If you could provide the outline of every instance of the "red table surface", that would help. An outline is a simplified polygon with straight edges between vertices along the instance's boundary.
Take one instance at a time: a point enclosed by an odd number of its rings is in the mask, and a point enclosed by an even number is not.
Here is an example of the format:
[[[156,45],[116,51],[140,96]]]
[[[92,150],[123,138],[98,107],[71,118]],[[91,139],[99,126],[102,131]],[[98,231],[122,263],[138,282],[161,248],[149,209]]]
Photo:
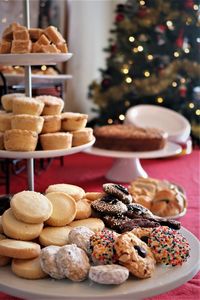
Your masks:
[[[166,179],[183,187],[186,193],[188,201],[187,214],[180,219],[183,226],[199,238],[200,232],[199,222],[200,222],[200,165],[200,151],[196,149],[189,155],[182,155],[173,157],[157,159],[141,160],[141,164],[149,176],[160,179]],[[53,161],[47,170],[36,173],[35,178],[35,190],[42,192],[51,184],[60,183],[69,183],[81,186],[83,188],[87,191],[100,191],[103,183],[108,182],[105,175],[113,163],[113,159],[104,157],[93,156],[83,153],[73,155],[64,157],[64,166],[60,165],[59,159],[54,159]],[[187,300],[200,299],[200,276],[198,273],[194,278],[182,286],[164,294],[150,298],[152,300],[169,300],[176,299]],[[11,186],[11,192],[14,193],[27,189],[27,183],[26,172],[17,175],[12,175]],[[0,300],[11,300],[18,299],[0,292]],[[0,187],[0,192],[2,193],[2,187]],[[127,186],[127,182],[123,185]]]

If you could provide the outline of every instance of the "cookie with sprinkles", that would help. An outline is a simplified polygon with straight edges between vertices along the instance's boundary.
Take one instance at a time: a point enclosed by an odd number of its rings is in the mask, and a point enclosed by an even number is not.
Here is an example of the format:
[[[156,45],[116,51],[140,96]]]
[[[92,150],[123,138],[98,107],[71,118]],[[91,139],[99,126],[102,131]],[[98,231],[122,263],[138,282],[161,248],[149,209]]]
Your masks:
[[[176,231],[165,226],[158,226],[160,227],[153,228],[151,233],[148,239],[148,245],[151,249],[152,253],[153,253],[156,260],[156,262],[161,263],[166,265],[170,265],[174,266],[181,265],[185,262],[186,262],[189,256],[190,250],[190,246],[188,242],[185,237],[182,236],[182,234]]]
[[[90,257],[92,261],[95,265],[99,265],[112,264],[116,262],[117,261],[116,254],[114,247],[114,244],[116,240],[119,235],[116,232],[106,229],[103,230],[98,232],[91,236],[90,241]]]
[[[123,186],[119,184],[109,183],[105,183],[107,184],[103,184],[103,190],[108,194],[112,195],[116,197],[124,203],[126,204],[130,204],[132,201],[132,197],[129,193],[127,189]]]

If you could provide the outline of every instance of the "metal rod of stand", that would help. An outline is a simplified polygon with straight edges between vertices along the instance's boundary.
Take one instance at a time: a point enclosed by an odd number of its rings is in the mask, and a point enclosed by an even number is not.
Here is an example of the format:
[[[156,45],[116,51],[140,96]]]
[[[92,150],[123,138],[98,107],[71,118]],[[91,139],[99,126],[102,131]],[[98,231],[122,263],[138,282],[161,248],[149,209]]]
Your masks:
[[[28,183],[28,187],[30,191],[34,191],[34,160],[32,157],[31,159],[27,159],[27,171]],[[27,97],[32,97],[32,83],[31,70],[31,66],[29,65],[30,66],[25,66],[25,93]],[[30,13],[29,4],[29,0],[24,0],[24,22],[26,27],[29,28],[30,28]]]

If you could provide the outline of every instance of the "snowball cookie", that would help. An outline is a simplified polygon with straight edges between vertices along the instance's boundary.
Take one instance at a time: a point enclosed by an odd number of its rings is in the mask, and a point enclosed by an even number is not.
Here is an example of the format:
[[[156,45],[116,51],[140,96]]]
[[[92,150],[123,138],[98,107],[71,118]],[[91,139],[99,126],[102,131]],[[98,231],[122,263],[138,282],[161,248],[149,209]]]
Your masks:
[[[87,123],[88,115],[84,114],[69,112],[65,112],[61,114],[61,127],[63,131],[72,131],[79,130],[85,128],[85,127]]]
[[[62,111],[64,107],[64,102],[61,98],[49,95],[44,95],[40,96],[37,96],[36,99],[40,100],[43,104],[44,102],[44,107],[42,113],[42,115],[57,115],[61,114]]]
[[[14,129],[28,130],[37,132],[38,134],[41,133],[43,126],[44,121],[43,117],[39,116],[30,115],[26,114],[21,114],[19,115],[13,115],[11,118],[11,128]]]
[[[74,185],[62,183],[60,184],[49,185],[45,192],[46,194],[52,192],[63,192],[73,197],[75,201],[79,201],[85,194],[85,192],[81,187]]]
[[[36,148],[38,140],[38,135],[36,132],[27,130],[16,129],[12,129],[10,130],[6,130],[4,134],[4,146],[6,150],[11,151],[34,151]]]
[[[48,198],[52,205],[53,209],[52,213],[48,220],[47,219],[46,224],[53,226],[64,226],[72,222],[75,218],[77,209],[75,200],[69,195],[63,192],[50,192],[52,193],[47,193],[46,196]]]
[[[89,274],[89,278],[93,281],[102,284],[114,284],[116,285],[121,284],[127,280],[129,276],[129,270],[125,267],[116,264],[112,264],[110,265],[106,265],[92,266],[90,269]]]
[[[7,111],[12,111],[12,103],[14,98],[19,97],[17,98],[22,97],[26,96],[24,95],[26,94],[18,93],[9,93],[11,94],[6,94],[1,97],[1,101],[3,108]]]
[[[56,255],[56,262],[61,274],[65,275],[65,276],[73,281],[82,281],[86,279],[90,268],[89,259],[85,251],[73,244],[69,245],[67,245],[60,248]]]
[[[69,244],[76,244],[77,246],[85,251],[87,252],[85,253],[89,253],[90,243],[90,239],[94,234],[94,232],[88,228],[83,226],[79,226],[79,227],[72,228],[69,234],[68,238]]]
[[[13,213],[18,220],[29,223],[41,223],[45,221],[51,216],[53,209],[51,202],[48,198],[40,193],[32,191],[23,191],[14,195],[11,200],[10,205],[12,209]]]
[[[13,113],[16,114],[22,114],[37,115],[37,116],[41,115],[42,111],[44,107],[44,103],[43,103],[39,100],[33,98],[27,97],[17,97],[13,99]]]
[[[42,270],[50,276],[55,279],[60,279],[65,278],[65,275],[61,274],[61,273],[56,263],[56,256],[58,252],[60,249],[60,247],[52,245],[42,249],[40,255],[40,263]]]
[[[10,208],[4,212],[2,216],[2,222],[4,233],[9,237],[14,239],[27,241],[32,240],[38,237],[40,234],[43,228],[43,223],[34,224],[26,223],[16,219],[13,213],[11,208]]]
[[[11,269],[13,273],[22,278],[29,279],[40,279],[44,278],[48,276],[42,269],[40,264],[40,260],[39,257],[35,257],[37,258],[29,259],[13,259],[11,265]]]

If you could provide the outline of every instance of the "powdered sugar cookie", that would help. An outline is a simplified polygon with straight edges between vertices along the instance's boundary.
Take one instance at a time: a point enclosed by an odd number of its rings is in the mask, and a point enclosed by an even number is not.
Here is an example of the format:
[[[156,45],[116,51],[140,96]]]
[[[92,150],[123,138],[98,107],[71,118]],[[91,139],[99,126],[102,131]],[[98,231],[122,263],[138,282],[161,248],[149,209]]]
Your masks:
[[[129,276],[129,270],[126,268],[122,266],[114,264],[110,264],[112,265],[106,265],[92,266],[90,269],[89,274],[89,278],[93,281],[102,284],[112,284],[116,285],[121,284],[127,280]]]
[[[51,245],[53,246],[44,247],[41,251],[40,258],[40,263],[42,270],[50,276],[55,279],[61,279],[66,277],[62,274],[61,273],[56,263],[56,256],[58,252],[60,249],[60,247]]]
[[[72,228],[69,234],[68,238],[69,244],[75,244],[80,248],[87,252],[88,253],[90,245],[90,239],[94,234],[94,232],[88,228],[83,226],[78,227]]]

